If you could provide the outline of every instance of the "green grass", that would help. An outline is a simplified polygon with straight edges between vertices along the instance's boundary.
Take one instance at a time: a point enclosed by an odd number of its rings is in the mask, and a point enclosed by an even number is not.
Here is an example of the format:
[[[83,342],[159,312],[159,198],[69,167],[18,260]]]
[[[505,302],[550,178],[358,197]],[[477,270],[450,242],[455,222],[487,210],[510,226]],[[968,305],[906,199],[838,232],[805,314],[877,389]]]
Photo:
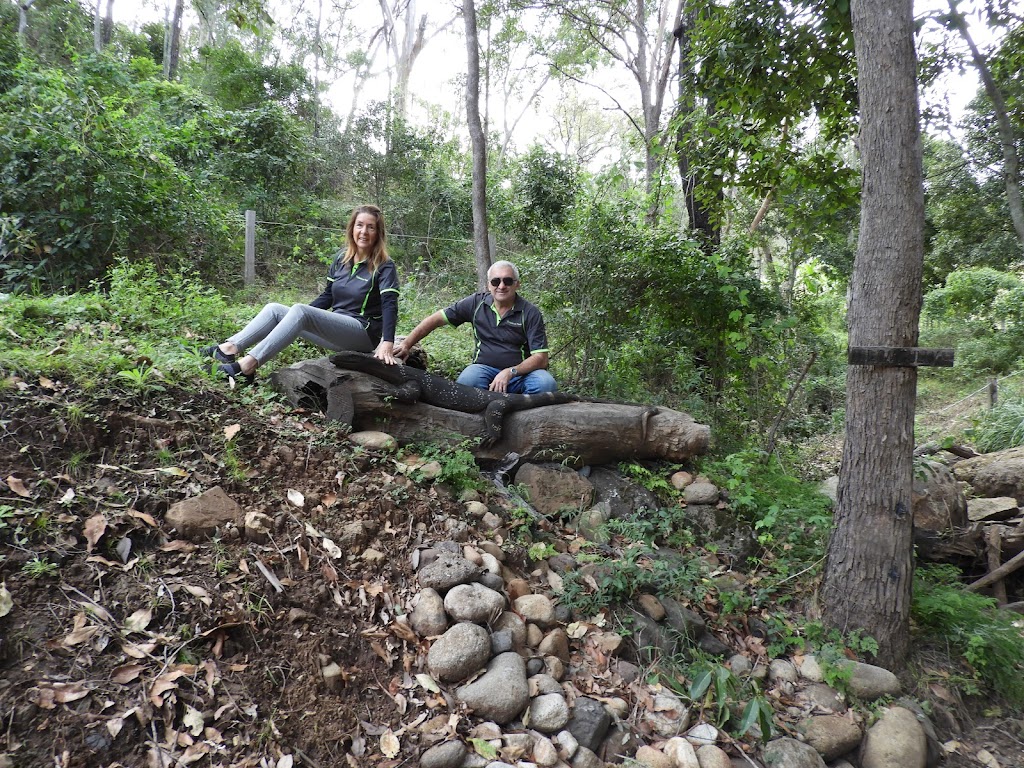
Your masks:
[[[961,656],[969,672],[960,681],[965,693],[977,693],[986,687],[1015,707],[1024,707],[1024,632],[1020,615],[998,609],[993,599],[968,591],[962,586],[958,569],[950,565],[933,565],[918,569],[913,597],[912,616],[919,635],[933,640]]]

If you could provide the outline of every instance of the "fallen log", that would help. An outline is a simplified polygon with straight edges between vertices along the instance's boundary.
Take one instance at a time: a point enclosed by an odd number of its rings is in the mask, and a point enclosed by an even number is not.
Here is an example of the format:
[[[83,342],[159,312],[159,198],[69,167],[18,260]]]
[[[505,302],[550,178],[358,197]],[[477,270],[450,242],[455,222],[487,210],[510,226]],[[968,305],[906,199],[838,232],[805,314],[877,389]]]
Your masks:
[[[390,433],[401,444],[428,441],[454,446],[465,444],[478,459],[499,459],[513,451],[526,460],[563,460],[567,458],[579,464],[597,464],[628,460],[661,459],[678,463],[707,451],[710,440],[710,427],[696,422],[686,413],[665,408],[599,402],[580,402],[543,406],[509,414],[505,419],[500,439],[485,448],[478,441],[488,435],[482,414],[457,411],[420,402],[400,403],[396,387],[371,375],[335,367],[327,358],[307,360],[277,371],[270,377],[271,384],[295,406],[326,412],[328,418],[350,425],[356,430],[377,429]]]

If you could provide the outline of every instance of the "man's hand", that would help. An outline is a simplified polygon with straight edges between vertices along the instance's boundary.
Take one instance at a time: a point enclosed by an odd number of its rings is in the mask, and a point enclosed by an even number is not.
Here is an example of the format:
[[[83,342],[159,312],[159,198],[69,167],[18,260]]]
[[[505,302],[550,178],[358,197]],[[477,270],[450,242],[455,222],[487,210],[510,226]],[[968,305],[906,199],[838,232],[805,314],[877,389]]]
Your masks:
[[[501,370],[491,382],[488,388],[491,391],[506,393],[508,390],[508,385],[512,377],[510,369],[506,368]]]
[[[395,344],[392,351],[392,355],[400,360],[404,360],[409,356],[411,349],[405,345],[404,341]]]

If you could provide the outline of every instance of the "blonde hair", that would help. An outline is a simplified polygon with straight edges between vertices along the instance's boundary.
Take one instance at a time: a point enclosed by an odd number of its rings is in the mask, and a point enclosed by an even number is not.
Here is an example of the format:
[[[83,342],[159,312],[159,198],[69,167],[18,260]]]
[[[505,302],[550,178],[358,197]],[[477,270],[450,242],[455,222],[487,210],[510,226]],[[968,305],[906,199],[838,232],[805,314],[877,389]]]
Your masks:
[[[375,217],[377,228],[377,239],[367,260],[367,265],[371,273],[375,272],[380,266],[390,258],[386,247],[386,230],[384,218],[380,209],[373,205],[362,205],[353,209],[346,230],[347,247],[343,263],[349,263],[354,261],[358,251],[354,238],[354,229],[357,218],[362,214],[368,214]]]

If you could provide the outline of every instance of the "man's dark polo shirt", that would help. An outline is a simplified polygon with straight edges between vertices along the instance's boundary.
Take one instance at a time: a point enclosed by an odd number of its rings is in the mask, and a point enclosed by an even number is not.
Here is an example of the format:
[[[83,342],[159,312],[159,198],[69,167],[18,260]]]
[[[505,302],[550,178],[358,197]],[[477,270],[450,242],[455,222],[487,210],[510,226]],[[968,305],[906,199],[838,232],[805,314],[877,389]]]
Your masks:
[[[541,312],[536,306],[517,295],[513,307],[501,318],[494,307],[494,297],[488,292],[475,294],[460,300],[443,310],[446,321],[456,327],[466,322],[472,322],[475,342],[475,351],[473,363],[502,368],[517,366],[533,353],[549,352],[544,321]]]

